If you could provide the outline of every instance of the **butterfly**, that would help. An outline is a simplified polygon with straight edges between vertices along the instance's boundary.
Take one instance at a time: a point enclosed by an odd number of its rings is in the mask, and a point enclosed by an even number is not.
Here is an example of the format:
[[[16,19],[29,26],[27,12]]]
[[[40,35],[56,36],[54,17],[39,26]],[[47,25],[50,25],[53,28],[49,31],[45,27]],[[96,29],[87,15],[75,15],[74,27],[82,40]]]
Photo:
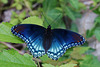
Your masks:
[[[79,34],[71,31],[70,30],[62,29],[51,29],[51,28],[50,24],[47,28],[44,28],[44,27],[32,24],[18,24],[20,25],[16,25],[11,28],[11,32],[15,35],[19,37],[24,41],[26,42],[27,46],[29,49],[29,50],[33,56],[34,57],[36,58],[44,55],[47,54],[49,58],[53,59],[54,60],[58,60],[58,58],[59,58],[65,53],[67,49],[75,46],[81,45],[85,42],[85,38]]]

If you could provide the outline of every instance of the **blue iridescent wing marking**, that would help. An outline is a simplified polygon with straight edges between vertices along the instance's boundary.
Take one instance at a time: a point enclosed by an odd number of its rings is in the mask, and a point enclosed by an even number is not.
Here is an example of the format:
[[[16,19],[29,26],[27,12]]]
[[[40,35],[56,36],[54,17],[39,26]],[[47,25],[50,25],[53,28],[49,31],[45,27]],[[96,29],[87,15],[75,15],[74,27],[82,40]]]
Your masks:
[[[84,37],[79,34],[76,33],[68,30],[60,29],[54,29],[53,31],[52,29],[52,34],[53,38],[51,46],[48,50],[47,52],[48,56],[49,57],[53,59],[54,60],[56,60],[64,54],[68,48],[72,48],[71,47],[80,45],[84,43],[85,41]]]
[[[42,44],[43,44],[43,36],[45,32],[46,29],[40,26],[31,24],[21,24],[19,25],[14,26],[11,28],[11,32],[15,35],[19,37],[27,43],[27,46],[34,57],[39,57],[45,54],[45,51]]]

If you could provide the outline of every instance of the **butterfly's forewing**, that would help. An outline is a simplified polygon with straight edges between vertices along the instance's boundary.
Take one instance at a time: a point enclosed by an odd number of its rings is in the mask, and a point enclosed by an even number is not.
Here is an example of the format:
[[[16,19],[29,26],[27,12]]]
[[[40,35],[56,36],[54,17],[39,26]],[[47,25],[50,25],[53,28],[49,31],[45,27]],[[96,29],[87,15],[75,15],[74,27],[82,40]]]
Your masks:
[[[84,43],[85,42],[85,38],[84,40],[83,36],[81,36],[81,35],[71,31],[62,29],[55,29],[53,30],[52,31],[52,37],[53,35],[52,43],[50,48],[47,52],[48,56],[54,60],[56,60],[63,55],[66,51],[66,49],[71,48],[71,47],[80,45]]]
[[[41,56],[45,54],[45,51],[42,44],[43,44],[43,36],[45,32],[46,29],[40,26],[31,24],[22,24],[14,26],[11,28],[12,33],[19,37],[27,43],[27,46],[31,52],[34,57],[38,57]]]

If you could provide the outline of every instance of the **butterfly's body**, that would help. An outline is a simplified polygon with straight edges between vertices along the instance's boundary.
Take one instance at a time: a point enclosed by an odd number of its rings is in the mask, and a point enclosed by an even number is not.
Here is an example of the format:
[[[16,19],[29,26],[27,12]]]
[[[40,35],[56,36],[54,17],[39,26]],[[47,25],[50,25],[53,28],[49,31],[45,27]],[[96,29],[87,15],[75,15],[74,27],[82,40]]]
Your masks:
[[[69,30],[63,29],[52,29],[51,31],[51,26],[49,25],[47,29],[43,27],[37,25],[31,24],[22,24],[14,26],[11,28],[12,33],[19,37],[27,43],[27,46],[34,57],[39,57],[44,55],[45,54],[49,55],[47,56],[53,59],[54,60],[56,60],[64,54],[68,48],[72,48],[71,47],[80,45],[84,43],[85,41],[84,37],[77,33],[73,32]]]
[[[45,31],[43,38],[43,46],[45,50],[45,54],[47,51],[50,47],[52,42],[52,37],[51,26],[49,25],[47,29]]]

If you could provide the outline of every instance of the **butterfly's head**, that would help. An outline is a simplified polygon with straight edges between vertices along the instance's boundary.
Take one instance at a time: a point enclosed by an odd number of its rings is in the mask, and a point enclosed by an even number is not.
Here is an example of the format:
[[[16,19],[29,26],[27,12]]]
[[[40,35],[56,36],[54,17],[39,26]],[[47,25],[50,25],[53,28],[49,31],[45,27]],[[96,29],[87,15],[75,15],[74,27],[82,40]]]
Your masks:
[[[50,34],[51,32],[51,26],[49,25],[46,30],[46,34]]]
[[[47,29],[51,29],[51,28],[50,24]]]

